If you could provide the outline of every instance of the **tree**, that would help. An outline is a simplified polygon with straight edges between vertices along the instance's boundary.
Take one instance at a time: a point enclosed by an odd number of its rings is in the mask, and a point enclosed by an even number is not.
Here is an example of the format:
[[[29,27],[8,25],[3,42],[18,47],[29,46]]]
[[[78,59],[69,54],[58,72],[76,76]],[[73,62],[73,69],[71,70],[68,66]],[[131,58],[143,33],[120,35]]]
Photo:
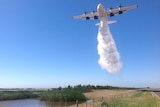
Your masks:
[[[69,84],[68,87],[68,89],[71,89],[72,88]]]
[[[62,89],[61,85],[58,89],[58,90],[62,90]]]

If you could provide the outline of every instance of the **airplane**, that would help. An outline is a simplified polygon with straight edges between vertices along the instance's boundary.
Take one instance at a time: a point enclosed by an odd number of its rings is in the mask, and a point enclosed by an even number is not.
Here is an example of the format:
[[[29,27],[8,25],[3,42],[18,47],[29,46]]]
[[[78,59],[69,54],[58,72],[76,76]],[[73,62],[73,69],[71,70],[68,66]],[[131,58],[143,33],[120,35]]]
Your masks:
[[[97,19],[102,20],[106,20],[107,22],[107,24],[112,24],[117,22],[116,20],[108,21],[108,17],[111,17],[125,13],[129,10],[131,10],[139,7],[138,6],[138,5],[129,6],[125,7],[122,7],[121,5],[117,8],[115,9],[111,8],[106,10],[102,4],[98,4],[97,9],[97,11],[94,11],[90,13],[86,13],[86,11],[84,14],[76,16],[73,16],[73,19],[77,19],[88,20],[95,20]],[[99,24],[101,23],[98,23],[94,25],[98,26],[101,25]]]

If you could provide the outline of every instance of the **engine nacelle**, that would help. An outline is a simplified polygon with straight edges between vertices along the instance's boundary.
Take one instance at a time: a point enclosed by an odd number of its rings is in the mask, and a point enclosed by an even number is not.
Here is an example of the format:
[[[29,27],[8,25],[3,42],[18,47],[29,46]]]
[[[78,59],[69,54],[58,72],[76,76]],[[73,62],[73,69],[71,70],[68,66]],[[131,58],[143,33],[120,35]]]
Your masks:
[[[119,11],[119,14],[122,14],[123,12],[124,11]]]
[[[90,20],[90,17],[86,17],[86,20]]]
[[[114,13],[110,13],[110,17],[114,16]]]
[[[94,16],[94,19],[98,19],[98,16]]]

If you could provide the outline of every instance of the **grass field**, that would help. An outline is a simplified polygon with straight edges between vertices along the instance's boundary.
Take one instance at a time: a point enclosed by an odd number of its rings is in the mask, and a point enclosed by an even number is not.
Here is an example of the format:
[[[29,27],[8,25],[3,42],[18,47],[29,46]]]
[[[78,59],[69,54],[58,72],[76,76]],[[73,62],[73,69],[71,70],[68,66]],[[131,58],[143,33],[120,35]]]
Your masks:
[[[116,99],[109,102],[104,102],[104,105],[101,107],[160,107],[160,99],[150,92],[139,92],[129,97],[119,98]]]
[[[93,92],[84,93],[85,96],[90,99],[92,99],[95,101],[92,103],[87,103],[79,104],[79,106],[77,107],[160,107],[160,98],[157,97],[154,93],[150,92],[141,92],[133,90],[93,90]],[[69,107],[75,107],[75,105],[71,106]],[[102,101],[102,95],[103,97],[103,104]]]
[[[93,90],[93,92],[84,93],[84,94],[87,98],[92,99],[95,101],[101,101],[102,100],[102,96],[104,100],[106,100],[110,98],[122,96],[129,95],[136,92],[135,90]]]
[[[11,100],[25,99],[30,98],[38,98],[39,97],[39,93],[41,92],[36,91],[38,92],[30,91],[0,91],[0,101]]]
[[[110,100],[112,100],[119,97],[123,96],[123,97],[125,96],[134,94],[136,91],[134,90],[93,90],[92,92],[84,93],[84,95],[89,99],[91,99],[95,102],[89,103],[85,103],[79,104],[79,106],[77,107],[99,107],[100,104],[101,106],[102,100],[103,97],[104,102]],[[72,107],[76,107],[75,105],[71,105],[73,106],[69,106]]]

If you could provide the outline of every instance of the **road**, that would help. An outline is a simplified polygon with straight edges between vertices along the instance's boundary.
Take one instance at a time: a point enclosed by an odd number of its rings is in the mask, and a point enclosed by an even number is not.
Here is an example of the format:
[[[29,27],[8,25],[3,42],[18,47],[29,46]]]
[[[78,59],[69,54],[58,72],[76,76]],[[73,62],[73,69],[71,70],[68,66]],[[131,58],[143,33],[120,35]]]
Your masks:
[[[158,92],[159,91],[153,93],[157,94],[160,98],[160,91]]]

